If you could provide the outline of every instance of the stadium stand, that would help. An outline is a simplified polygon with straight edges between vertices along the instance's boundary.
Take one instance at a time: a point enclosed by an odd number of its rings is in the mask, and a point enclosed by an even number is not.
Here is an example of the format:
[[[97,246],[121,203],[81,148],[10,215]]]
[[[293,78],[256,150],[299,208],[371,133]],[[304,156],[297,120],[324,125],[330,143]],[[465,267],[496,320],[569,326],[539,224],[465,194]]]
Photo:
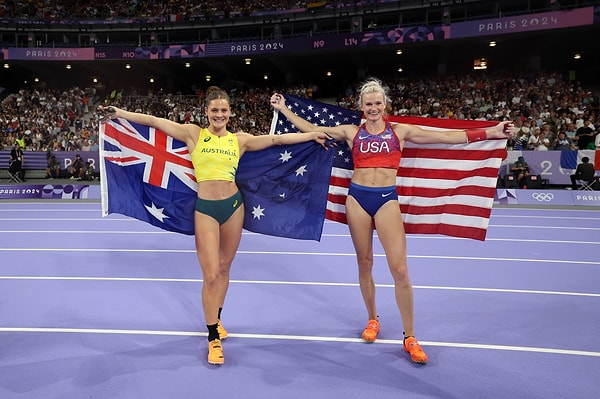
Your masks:
[[[356,102],[355,89],[363,77],[374,75],[387,82],[393,102],[389,113],[435,117],[516,121],[527,133],[523,144],[510,140],[508,150],[530,151],[537,130],[548,130],[545,136],[555,137],[564,130],[571,139],[578,137],[575,130],[586,118],[596,133],[599,127],[597,58],[583,52],[583,62],[573,61],[573,42],[590,49],[600,25],[575,16],[598,14],[599,1],[500,1],[432,2],[425,8],[422,1],[396,2],[392,1],[258,2],[204,2],[195,5],[183,0],[168,2],[144,2],[134,7],[114,1],[95,3],[77,2],[76,7],[64,8],[60,2],[7,2],[0,5],[0,54],[5,62],[0,82],[0,156],[4,157],[20,133],[26,139],[26,152],[65,151],[96,151],[98,126],[92,111],[98,104],[108,102],[181,121],[203,124],[203,105],[198,101],[207,87],[216,83],[231,92],[235,114],[229,128],[262,135],[268,132],[272,113],[267,100],[272,91],[283,91],[302,97],[310,97],[352,108]],[[485,18],[506,22],[559,12],[577,19],[573,26],[520,32],[494,32],[457,39],[437,38],[432,26],[447,24],[452,28]],[[288,48],[273,49],[215,57],[208,49],[232,50],[230,44],[258,43],[252,39],[285,44]],[[172,46],[180,49],[191,42],[206,51],[201,57],[182,57],[183,52],[156,53]],[[293,47],[296,42],[320,43],[315,37],[340,44],[325,51]],[[479,53],[489,53],[489,70],[474,70],[473,57]],[[93,61],[80,61],[77,53],[92,48]],[[123,58],[123,44],[133,44],[132,58]],[[66,58],[55,59],[50,47],[64,49]],[[392,43],[376,37],[402,33]],[[501,40],[492,51],[487,43],[498,34]],[[39,171],[46,167],[26,162],[26,168]],[[368,44],[349,46],[356,37]],[[559,144],[550,139],[549,150]],[[123,72],[128,64],[133,72]],[[191,67],[181,67],[185,60]],[[0,157],[0,171],[5,165]]]

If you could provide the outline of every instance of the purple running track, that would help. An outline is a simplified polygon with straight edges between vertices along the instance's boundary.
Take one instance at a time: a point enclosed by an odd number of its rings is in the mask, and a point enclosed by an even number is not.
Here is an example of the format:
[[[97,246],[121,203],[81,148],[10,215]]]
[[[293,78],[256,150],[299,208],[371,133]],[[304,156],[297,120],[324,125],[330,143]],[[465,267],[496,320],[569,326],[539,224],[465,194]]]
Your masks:
[[[282,239],[245,232],[233,268],[222,321],[231,335],[224,343],[225,365],[218,367],[206,363],[206,336],[200,297],[202,280],[192,237],[166,232],[118,214],[102,218],[97,201],[0,202],[0,348],[0,398],[177,398],[200,397],[231,398],[533,398],[596,397],[600,365],[600,260],[600,212],[592,209],[535,209],[503,207],[493,209],[486,242],[438,236],[408,236],[409,266],[414,287],[417,336],[430,357],[427,366],[414,365],[402,348],[402,324],[394,298],[393,284],[380,244],[374,240],[378,311],[383,326],[376,344],[364,344],[359,335],[367,320],[360,293],[352,246],[346,225],[326,222],[322,242]]]

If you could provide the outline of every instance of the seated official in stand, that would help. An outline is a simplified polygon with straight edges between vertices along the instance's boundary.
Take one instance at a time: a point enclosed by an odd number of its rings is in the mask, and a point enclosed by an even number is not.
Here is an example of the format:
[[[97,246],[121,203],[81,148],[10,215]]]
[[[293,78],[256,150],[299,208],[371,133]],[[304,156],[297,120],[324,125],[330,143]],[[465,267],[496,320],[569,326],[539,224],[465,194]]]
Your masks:
[[[524,185],[524,181],[525,177],[529,176],[529,167],[523,156],[519,156],[517,161],[512,165],[511,169],[519,187],[522,188]]]
[[[95,170],[93,165],[88,161],[86,161],[85,164],[83,171],[83,178],[79,178],[78,180],[94,181],[94,176]]]
[[[582,163],[578,164],[576,169],[575,174],[570,175],[571,183],[572,183],[571,188],[576,191],[578,187],[577,185],[577,181],[583,181],[588,183],[594,180],[595,176],[595,172],[594,165],[589,162],[590,161],[588,157],[582,157]]]
[[[78,153],[69,168],[70,178],[71,179],[82,179],[84,176],[84,163],[80,155]]]
[[[57,160],[55,155],[51,154],[48,159],[48,161],[46,171],[47,173],[46,178],[49,179],[59,178],[60,176],[60,170],[61,170],[59,161]]]

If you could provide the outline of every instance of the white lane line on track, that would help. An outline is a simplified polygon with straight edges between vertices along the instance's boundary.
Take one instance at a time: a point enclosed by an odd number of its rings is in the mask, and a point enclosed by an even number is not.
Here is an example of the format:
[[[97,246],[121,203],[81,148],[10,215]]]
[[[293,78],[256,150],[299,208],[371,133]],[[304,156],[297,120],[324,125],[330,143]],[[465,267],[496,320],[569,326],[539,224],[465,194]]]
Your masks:
[[[12,332],[21,333],[64,333],[87,334],[107,334],[140,335],[179,336],[206,336],[206,332],[174,331],[148,330],[93,329],[63,328],[10,327],[0,327],[0,332],[8,333]],[[600,352],[548,348],[519,346],[442,342],[428,341],[419,341],[422,346],[432,346],[488,350],[511,351],[581,356],[600,357]],[[364,344],[363,339],[355,338],[290,335],[229,333],[230,337],[253,339],[271,339],[305,341],[335,342],[346,343],[357,343]],[[375,344],[402,345],[402,340],[378,339]]]
[[[32,234],[36,233],[45,234],[74,234],[78,235],[83,234],[111,234],[109,235],[122,234],[126,235],[133,234],[162,234],[179,235],[179,233],[164,231],[143,231],[101,230],[92,231],[88,230],[0,230],[0,233],[15,234]],[[542,243],[554,243],[578,245],[600,245],[600,241],[581,241],[559,240],[544,239]],[[448,240],[465,240],[460,238],[445,236],[430,236],[408,235],[407,239]],[[496,241],[501,242],[515,242],[515,238],[486,238],[486,242]],[[350,234],[338,234],[324,233],[321,237],[338,237],[349,238]],[[519,242],[525,242],[540,243],[540,239],[526,239],[518,238]],[[243,231],[243,235],[261,235],[263,234]],[[376,233],[373,237],[377,237]]]
[[[21,212],[19,211],[31,213],[36,212],[49,213],[58,212],[73,213],[90,212],[97,213],[101,213],[101,209],[97,208],[72,209],[54,209],[56,208],[49,209],[37,208],[33,208],[13,209],[15,208],[8,209],[4,208],[0,208],[0,213],[5,212],[9,212],[14,214],[14,212]],[[99,220],[102,218],[98,218]]]
[[[66,218],[38,218],[34,217],[30,218],[24,218],[20,217],[18,218],[0,218],[0,221],[18,221],[22,222],[33,221],[58,221],[62,222],[85,221],[95,221],[103,223],[106,221],[115,222],[113,221],[128,222],[132,222],[143,223],[139,221],[134,219],[108,219],[104,220],[100,218]],[[28,210],[23,210],[23,212],[28,212]]]
[[[105,253],[109,252],[122,253],[126,252],[135,253],[196,253],[194,249],[123,249],[81,248],[0,248],[0,252],[94,252]],[[512,258],[488,257],[448,256],[422,255],[408,255],[408,258],[439,259],[444,259],[486,261],[519,262],[542,263],[579,264],[600,265],[600,261],[587,261],[567,260],[545,259],[534,259]],[[282,255],[287,256],[291,255],[298,256],[302,255],[307,256],[346,256],[355,257],[354,253],[311,252],[273,251],[251,251],[239,250],[237,254],[266,255]],[[373,257],[385,257],[385,254],[374,254]]]
[[[181,235],[180,233],[164,230],[92,230],[88,229],[84,230],[60,230],[56,229],[48,230],[42,230],[38,229],[32,230],[24,230],[0,230],[0,233],[24,233],[29,234],[33,233],[52,234],[58,233],[65,234],[85,232],[87,234],[105,234],[109,232],[112,234],[174,234]],[[490,225],[490,227],[525,228],[541,228],[567,230],[600,230],[599,227],[552,226],[496,225]],[[456,240],[465,241],[465,238],[437,235],[431,235],[408,234],[406,238],[413,239],[444,240]],[[323,233],[321,237],[350,237],[350,233]],[[486,237],[485,241],[503,241],[514,240],[514,238],[494,238]],[[264,234],[244,230],[241,234],[251,236],[264,236]],[[58,221],[72,221],[75,219],[27,219],[31,221],[47,220]],[[553,241],[544,239],[543,242],[566,242],[581,243],[581,241]],[[0,221],[5,220],[18,220],[23,221],[23,219],[14,219],[0,218]],[[530,240],[518,238],[522,241],[533,241],[538,242],[541,240]],[[598,244],[597,240],[592,242],[592,244]],[[377,237],[377,232],[375,232],[373,237]],[[88,221],[98,219],[85,219]],[[78,222],[84,219],[77,219]]]
[[[16,202],[3,201],[0,213],[5,212],[9,212],[13,213],[17,210],[23,210],[29,212],[38,212],[45,213],[58,211],[65,212],[88,212],[101,213],[99,206],[100,201],[53,201]],[[566,214],[583,213],[590,213],[591,216],[597,211],[598,207],[594,207],[590,209],[564,208],[542,208],[538,207],[534,208],[502,206],[502,207],[493,207],[490,222],[497,218],[507,219],[512,218],[523,218],[522,212],[534,212],[540,215],[525,215],[530,219],[600,220],[600,218],[590,216],[586,217],[568,216],[551,216],[546,213],[562,213]],[[117,221],[140,222],[132,218],[115,213],[105,217],[97,217],[93,219],[68,219],[71,220],[88,220]],[[47,218],[43,219],[33,218],[21,218],[16,218],[0,219],[1,220],[47,220],[51,221],[64,220],[64,218]],[[41,204],[50,208],[37,208],[29,206],[37,206]],[[325,220],[325,224],[337,224],[338,222]],[[490,226],[502,226],[500,225],[490,224]],[[529,226],[536,229],[539,226]],[[79,207],[85,207],[82,209],[75,209]]]
[[[556,216],[540,215],[542,216],[530,215],[494,215],[493,213],[489,220],[492,220],[496,218],[501,219],[518,219],[522,220],[523,218],[532,219],[555,220],[600,220],[600,217],[594,217],[590,216],[588,217]]]
[[[585,227],[563,226],[558,226],[536,225],[509,225],[493,224],[489,224],[489,228],[511,228],[523,230],[524,229],[553,229],[576,230],[600,230],[600,227]]]
[[[101,213],[101,209],[97,208],[71,209],[39,208],[22,209],[30,214],[34,212],[41,213],[49,213],[58,211],[68,213],[80,213],[84,212],[97,213]],[[540,215],[525,215],[529,219],[556,220],[600,220],[600,217],[586,216],[588,217],[576,216],[562,216]],[[96,217],[95,220],[114,221],[130,221],[135,222],[137,221],[133,218],[118,214],[112,214],[107,217]],[[489,220],[500,219],[518,219],[522,220],[524,216],[516,214],[496,214],[492,213]],[[7,219],[8,220],[45,220],[43,219],[31,218],[22,216],[17,218]],[[4,212],[13,214],[17,210],[13,208],[9,209],[4,208],[0,208],[0,214]],[[326,224],[333,223],[339,223],[327,220],[326,219]],[[58,219],[50,219],[53,220],[60,220],[65,218],[60,218]],[[79,218],[72,220],[80,220]],[[587,211],[591,213],[594,211]]]
[[[537,244],[551,243],[572,244],[600,245],[600,241],[582,241],[560,240],[547,239],[545,238],[542,240],[538,239],[516,238],[494,238],[486,237],[485,242],[497,241],[498,242],[508,242],[515,243],[516,240],[521,243],[525,242],[529,242]],[[431,240],[465,240],[465,239],[453,237],[445,236],[428,236],[430,237],[419,235],[407,235],[407,239],[410,240],[424,239]]]
[[[13,234],[18,233],[33,234],[31,233],[52,234],[83,234],[81,233],[90,234],[112,234],[110,235],[119,234],[161,234],[180,235],[179,233],[166,231],[133,231],[111,230],[55,230],[41,230],[37,229],[35,230],[0,230],[0,233],[8,233]],[[256,232],[251,234],[257,234]],[[191,235],[187,236],[191,238]]]
[[[132,282],[160,282],[175,283],[179,282],[192,283],[201,283],[203,279],[167,278],[148,278],[126,277],[94,277],[72,276],[0,276],[0,280],[36,280],[59,281],[119,281]],[[462,287],[442,286],[426,286],[414,285],[414,289],[460,291],[507,293],[526,294],[557,295],[588,297],[596,297],[600,298],[600,293],[591,293],[537,290],[509,289],[497,288]],[[358,283],[328,282],[279,281],[257,280],[230,280],[230,284],[254,284],[279,285],[329,286],[342,287],[358,287]],[[394,288],[394,284],[375,284],[379,288]]]
[[[47,221],[58,222],[63,222],[96,221],[104,224],[112,222],[118,222],[137,223],[148,228],[150,226],[136,219],[123,219],[119,218],[105,219],[95,217],[87,218],[74,217],[70,218],[61,217],[57,218],[19,217],[7,217],[5,218],[0,218],[0,221],[37,222]],[[600,228],[596,227],[563,226],[530,225],[513,225],[488,223],[488,230],[495,228],[517,228],[521,230],[529,228],[534,229],[546,228],[559,229],[582,230],[600,230]],[[596,219],[583,219],[586,220],[598,220]],[[573,220],[575,218],[569,218],[569,220]],[[260,233],[252,233],[256,235]],[[171,233],[166,231],[165,231],[165,233]]]

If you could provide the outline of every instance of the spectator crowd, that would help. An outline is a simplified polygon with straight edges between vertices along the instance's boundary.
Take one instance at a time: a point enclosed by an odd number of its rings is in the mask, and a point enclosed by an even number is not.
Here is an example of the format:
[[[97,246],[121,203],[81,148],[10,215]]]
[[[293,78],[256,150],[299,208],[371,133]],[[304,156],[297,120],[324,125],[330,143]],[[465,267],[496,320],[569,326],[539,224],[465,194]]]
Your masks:
[[[525,75],[511,74],[448,76],[441,78],[406,79],[398,78],[386,80],[392,101],[388,112],[392,114],[456,119],[511,120],[516,124],[516,134],[508,143],[508,149],[541,151],[596,148],[600,146],[599,138],[598,96],[579,82],[567,79],[559,73],[540,73]],[[0,149],[11,149],[17,139],[24,144],[24,151],[92,151],[98,148],[98,125],[93,114],[96,105],[110,103],[133,111],[150,113],[180,122],[206,125],[202,90],[189,96],[162,92],[143,95],[122,89],[98,93],[93,88],[74,88],[64,91],[45,89],[23,89],[16,93],[3,94],[0,106]],[[88,19],[139,18],[178,15],[184,19],[196,15],[227,17],[249,15],[253,13],[315,7],[349,7],[366,4],[372,1],[329,1],[317,2],[297,0],[272,1],[268,0],[240,1],[236,0],[195,2],[187,0],[155,1],[128,1],[100,0],[95,2],[51,0],[42,2],[26,0],[12,0],[0,3],[0,18],[35,19]],[[271,92],[286,92],[302,97],[318,97],[318,86],[308,85],[288,88],[266,86],[231,91],[234,113],[229,126],[233,131],[242,130],[256,135],[268,133],[272,114],[268,101]],[[355,107],[357,82],[341,87],[338,98],[322,100],[350,108]]]
[[[208,19],[215,18],[231,18],[249,16],[254,13],[304,9],[316,7],[352,7],[380,2],[383,0],[343,1],[338,0],[318,1],[294,0],[210,0],[198,2],[187,0],[172,0],[168,1],[150,0],[132,0],[128,1],[100,0],[93,2],[74,0],[48,0],[44,1],[18,0],[0,2],[0,18],[23,18],[43,20],[47,19],[68,20],[76,19],[83,20],[105,20],[126,18],[154,20],[167,17],[169,21],[183,21],[198,18]]]
[[[389,114],[442,118],[500,121],[514,120],[516,127],[514,137],[508,141],[508,149],[523,150],[559,150],[600,148],[598,130],[600,126],[598,97],[578,82],[567,79],[559,73],[541,73],[534,76],[502,75],[477,76],[473,75],[451,76],[439,79],[396,79],[386,81],[392,101],[388,110]],[[0,105],[0,149],[11,149],[16,139],[23,140],[25,151],[93,151],[98,149],[98,122],[93,112],[99,104],[111,104],[137,112],[149,113],[183,123],[207,124],[204,113],[203,90],[198,90],[194,96],[160,92],[143,95],[125,91],[97,92],[91,88],[76,88],[64,91],[25,89],[6,95]],[[285,92],[300,97],[311,98],[349,108],[356,108],[356,89],[361,82],[356,81],[341,90],[337,99],[319,99],[318,87],[314,85],[298,86],[286,88],[265,86],[231,91],[233,113],[229,126],[232,131],[244,131],[256,135],[269,133],[273,111],[268,102],[272,92]]]

